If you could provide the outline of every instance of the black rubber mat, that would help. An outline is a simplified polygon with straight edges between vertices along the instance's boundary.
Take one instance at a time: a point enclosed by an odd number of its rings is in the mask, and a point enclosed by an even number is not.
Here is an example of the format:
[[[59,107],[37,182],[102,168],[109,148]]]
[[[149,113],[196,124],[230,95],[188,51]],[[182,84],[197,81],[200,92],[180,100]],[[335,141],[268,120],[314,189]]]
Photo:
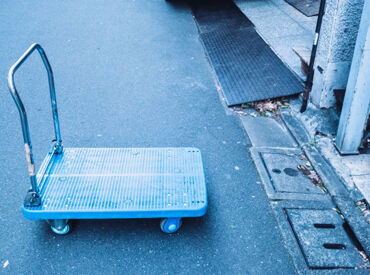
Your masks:
[[[229,106],[266,99],[296,94],[303,90],[303,85],[276,55],[252,27],[247,29],[234,31],[222,31],[200,34],[209,58],[212,64]]]
[[[320,0],[285,0],[285,1],[304,14],[309,17],[312,16],[318,15],[319,12]]]
[[[233,2],[229,0],[190,0],[189,3],[192,9],[194,15],[198,24],[199,30],[202,33],[214,31],[218,29],[229,29],[231,30],[240,29],[253,26],[252,22],[248,20],[245,16]]]
[[[303,85],[298,79],[285,65],[276,55],[256,31],[253,25],[235,5],[232,1],[198,1],[197,3],[193,2],[191,6],[200,31],[200,36],[207,54],[216,74],[227,102],[228,106],[238,105],[243,103],[296,94],[302,91]],[[234,14],[237,19],[231,20]]]

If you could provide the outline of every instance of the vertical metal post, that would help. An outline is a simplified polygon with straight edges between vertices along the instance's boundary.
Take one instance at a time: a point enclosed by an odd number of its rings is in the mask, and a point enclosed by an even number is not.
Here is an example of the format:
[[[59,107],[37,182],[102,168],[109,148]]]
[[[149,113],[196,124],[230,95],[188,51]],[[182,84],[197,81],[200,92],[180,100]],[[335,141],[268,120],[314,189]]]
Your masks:
[[[316,24],[315,34],[314,41],[312,46],[310,59],[309,63],[308,74],[305,83],[305,87],[303,92],[303,96],[302,103],[300,111],[302,113],[306,111],[310,94],[312,89],[313,84],[314,70],[314,64],[316,56],[317,49],[319,38],[322,22],[322,21],[325,11],[326,0],[321,0],[320,3],[319,12]]]
[[[41,204],[41,200],[37,184],[31,141],[26,111],[17,91],[14,81],[14,75],[17,70],[32,53],[35,49],[39,52],[48,75],[49,89],[51,101],[55,136],[55,153],[59,153],[63,150],[58,117],[56,98],[53,74],[50,64],[44,51],[40,45],[36,44],[32,44],[28,50],[22,55],[14,65],[10,68],[8,76],[8,84],[10,92],[18,109],[21,122],[26,156],[31,184],[31,189],[28,194],[25,201],[25,206],[36,206]]]
[[[59,119],[58,114],[56,98],[54,80],[53,72],[47,57],[43,49],[39,46],[37,48],[42,58],[42,60],[44,64],[48,74],[49,89],[52,109],[54,130],[55,134],[55,141],[56,141],[55,145],[56,153],[60,153],[62,150],[62,141],[60,131]]]
[[[345,96],[340,119],[336,140],[336,146],[341,154],[357,154],[362,139],[370,108],[370,30],[369,26],[370,20],[370,1],[365,1],[354,53]]]

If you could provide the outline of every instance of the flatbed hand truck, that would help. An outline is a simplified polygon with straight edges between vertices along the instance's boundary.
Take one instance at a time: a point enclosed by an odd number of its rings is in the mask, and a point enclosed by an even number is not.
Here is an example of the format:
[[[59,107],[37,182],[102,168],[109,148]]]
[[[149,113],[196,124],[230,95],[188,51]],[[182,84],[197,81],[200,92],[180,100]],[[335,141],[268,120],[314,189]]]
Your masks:
[[[37,219],[46,220],[50,225],[53,232],[63,235],[69,232],[70,228],[68,221],[72,219],[102,219],[161,218],[160,227],[165,233],[172,233],[178,230],[181,225],[181,217],[198,217],[206,214],[207,204],[207,193],[203,165],[200,150],[195,148],[63,148],[60,131],[53,75],[50,64],[43,48],[37,44],[33,44],[9,70],[8,81],[9,89],[19,111],[31,186],[25,198],[22,210],[24,216],[29,219]],[[54,126],[55,138],[49,151],[36,175],[26,111],[15,86],[14,79],[14,74],[24,62],[36,49],[39,53],[47,71]]]

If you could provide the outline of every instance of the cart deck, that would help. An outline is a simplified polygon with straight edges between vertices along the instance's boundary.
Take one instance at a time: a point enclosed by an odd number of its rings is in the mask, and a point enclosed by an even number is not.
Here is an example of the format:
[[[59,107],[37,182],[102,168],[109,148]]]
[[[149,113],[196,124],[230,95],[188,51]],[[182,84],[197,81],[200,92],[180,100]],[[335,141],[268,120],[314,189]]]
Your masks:
[[[37,175],[38,184],[42,201],[41,205],[36,207],[23,207],[24,216],[30,219],[81,219],[144,218],[179,217],[193,217],[205,215],[207,203],[206,189],[200,150],[194,148],[64,148],[61,154],[49,154],[43,162]]]

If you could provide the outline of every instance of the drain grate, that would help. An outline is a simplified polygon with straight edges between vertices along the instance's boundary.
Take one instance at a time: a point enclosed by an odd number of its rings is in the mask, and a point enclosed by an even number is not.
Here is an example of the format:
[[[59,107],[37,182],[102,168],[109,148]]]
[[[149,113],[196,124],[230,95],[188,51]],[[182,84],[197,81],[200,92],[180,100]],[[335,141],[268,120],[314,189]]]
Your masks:
[[[315,209],[292,209],[286,208],[285,212],[291,227],[297,240],[307,265],[311,269],[323,269],[346,268],[356,268],[366,263],[357,250],[355,244],[359,242],[353,236],[349,236],[345,230],[346,224],[344,220],[332,209],[321,210]]]

